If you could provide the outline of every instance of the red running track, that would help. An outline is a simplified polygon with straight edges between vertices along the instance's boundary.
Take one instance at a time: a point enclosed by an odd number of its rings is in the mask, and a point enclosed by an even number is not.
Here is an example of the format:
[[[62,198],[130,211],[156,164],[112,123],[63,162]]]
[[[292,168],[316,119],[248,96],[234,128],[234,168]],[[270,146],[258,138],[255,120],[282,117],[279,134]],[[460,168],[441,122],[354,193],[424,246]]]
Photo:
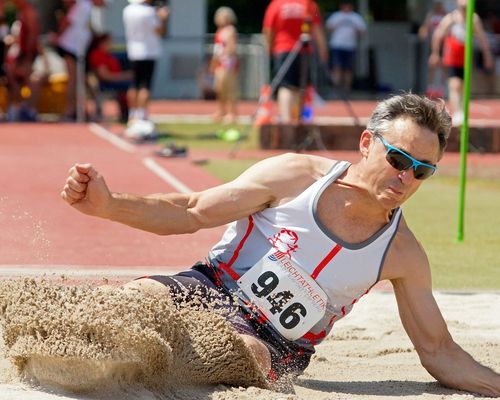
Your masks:
[[[2,172],[0,198],[0,272],[12,267],[32,269],[36,266],[47,266],[48,272],[57,266],[67,267],[71,270],[130,267],[141,269],[184,268],[205,257],[207,252],[220,236],[224,228],[206,230],[190,235],[162,237],[140,231],[118,224],[83,215],[74,210],[59,197],[69,169],[76,162],[91,162],[104,176],[111,190],[141,194],[174,191],[173,187],[160,178],[144,165],[145,151],[124,151],[92,133],[89,125],[65,124],[3,124],[0,133],[0,168]],[[162,160],[157,163],[194,191],[219,183],[216,179],[186,160]]]

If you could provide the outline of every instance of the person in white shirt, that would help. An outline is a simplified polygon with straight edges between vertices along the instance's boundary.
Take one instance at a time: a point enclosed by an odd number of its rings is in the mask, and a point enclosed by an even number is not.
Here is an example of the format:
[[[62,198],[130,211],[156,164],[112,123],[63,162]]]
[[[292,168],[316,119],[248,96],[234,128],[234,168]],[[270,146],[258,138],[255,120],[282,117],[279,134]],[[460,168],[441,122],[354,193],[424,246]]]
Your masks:
[[[329,41],[330,53],[330,64],[332,79],[336,87],[346,90],[347,92],[351,90],[353,77],[354,57],[359,37],[365,33],[366,29],[366,25],[361,15],[354,11],[352,1],[342,1],[340,5],[340,10],[332,14],[326,21],[326,30],[332,33]]]
[[[150,98],[150,91],[156,60],[161,56],[162,50],[161,38],[165,36],[167,29],[167,21],[169,13],[167,6],[155,7],[152,0],[128,0],[129,4],[123,9],[123,19],[125,30],[126,42],[128,59],[130,60],[133,73],[132,83],[127,93],[128,101],[130,106],[128,127],[125,133],[131,137],[142,133],[135,128],[144,126],[143,121],[148,121],[147,109]]]
[[[76,97],[77,75],[77,66],[78,58],[85,57],[87,50],[92,38],[92,34],[90,22],[93,7],[101,7],[105,6],[105,0],[64,0],[64,5],[67,11],[59,26],[57,34],[49,36],[49,41],[56,46],[58,54],[65,60],[68,77],[68,82],[66,92],[66,110],[63,119],[69,121],[74,121],[76,118],[76,112],[77,102]]]

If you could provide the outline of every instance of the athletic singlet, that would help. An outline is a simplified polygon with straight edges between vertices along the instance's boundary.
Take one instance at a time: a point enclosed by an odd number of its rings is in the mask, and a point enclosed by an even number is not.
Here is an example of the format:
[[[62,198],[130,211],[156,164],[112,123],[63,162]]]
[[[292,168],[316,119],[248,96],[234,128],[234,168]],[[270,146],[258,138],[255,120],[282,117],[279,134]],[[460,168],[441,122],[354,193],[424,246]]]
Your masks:
[[[324,339],[330,331],[334,323],[349,313],[357,301],[370,290],[379,279],[385,256],[398,228],[402,213],[398,207],[392,214],[390,222],[368,239],[358,244],[347,243],[336,237],[323,226],[317,215],[317,205],[321,194],[330,185],[351,165],[347,161],[336,162],[329,172],[292,200],[276,207],[268,208],[230,224],[220,242],[214,246],[209,254],[209,260],[214,267],[223,285],[237,296],[244,307],[272,330],[306,348],[313,347]],[[287,303],[291,295],[288,290],[272,293],[274,283],[272,275],[280,266],[287,270],[289,280],[295,281],[289,285],[292,293],[298,285],[303,287],[309,296],[309,302],[316,303],[302,309],[291,300]],[[323,315],[314,315],[317,320],[299,337],[288,338],[283,333],[283,327],[277,327],[280,321],[287,327],[322,309]],[[267,295],[268,300],[278,305],[276,323],[267,317],[274,315],[268,312],[266,316],[248,296],[250,286],[258,296]],[[263,263],[274,263],[247,285],[247,291],[242,290],[241,282],[256,269],[260,270]],[[327,301],[323,305],[320,291],[325,293]]]
[[[217,59],[217,67],[221,67],[228,71],[237,71],[239,68],[239,63],[238,56],[235,54],[231,55],[225,54],[227,43],[227,29],[235,29],[231,26],[227,26],[218,29],[215,34],[214,41],[214,48],[213,52]]]
[[[445,38],[443,49],[443,62],[445,66],[452,67],[456,67],[463,68],[464,64],[466,30],[465,23],[459,22],[454,21],[449,28],[447,36]]]

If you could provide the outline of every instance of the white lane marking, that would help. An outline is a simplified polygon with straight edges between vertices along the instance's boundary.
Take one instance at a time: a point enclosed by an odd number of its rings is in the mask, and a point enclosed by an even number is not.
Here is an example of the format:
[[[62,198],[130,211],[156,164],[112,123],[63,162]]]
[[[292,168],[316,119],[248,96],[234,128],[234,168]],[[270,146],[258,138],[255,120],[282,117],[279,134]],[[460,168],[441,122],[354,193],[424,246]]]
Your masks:
[[[135,146],[120,138],[115,135],[108,130],[99,125],[95,123],[90,123],[89,127],[92,133],[101,138],[109,142],[122,150],[133,154],[136,150]]]
[[[69,265],[22,265],[9,264],[5,265],[0,265],[0,276],[5,277],[20,277],[33,276],[44,277],[53,276],[55,277],[63,275],[67,277],[97,278],[112,277],[137,277],[157,274],[160,275],[171,275],[185,270],[185,267],[154,267],[138,266],[135,268],[111,268],[107,266],[92,265],[90,269],[89,266]]]
[[[188,187],[172,175],[166,170],[158,164],[151,157],[147,157],[142,160],[144,165],[159,177],[166,182],[175,188],[178,192],[188,194],[194,191]]]

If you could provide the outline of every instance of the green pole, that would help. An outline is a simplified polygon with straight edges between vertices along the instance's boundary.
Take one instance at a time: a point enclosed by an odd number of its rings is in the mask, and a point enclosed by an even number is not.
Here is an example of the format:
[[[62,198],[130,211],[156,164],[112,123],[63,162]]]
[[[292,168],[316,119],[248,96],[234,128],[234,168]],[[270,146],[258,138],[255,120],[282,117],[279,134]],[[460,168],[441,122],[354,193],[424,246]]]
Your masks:
[[[463,243],[464,237],[465,194],[466,182],[466,175],[469,128],[468,122],[471,85],[472,53],[473,45],[473,20],[475,4],[475,0],[468,0],[467,6],[466,25],[466,38],[465,49],[464,72],[463,101],[463,111],[464,115],[460,138],[460,177],[459,200],[458,230],[457,235],[457,240]]]

